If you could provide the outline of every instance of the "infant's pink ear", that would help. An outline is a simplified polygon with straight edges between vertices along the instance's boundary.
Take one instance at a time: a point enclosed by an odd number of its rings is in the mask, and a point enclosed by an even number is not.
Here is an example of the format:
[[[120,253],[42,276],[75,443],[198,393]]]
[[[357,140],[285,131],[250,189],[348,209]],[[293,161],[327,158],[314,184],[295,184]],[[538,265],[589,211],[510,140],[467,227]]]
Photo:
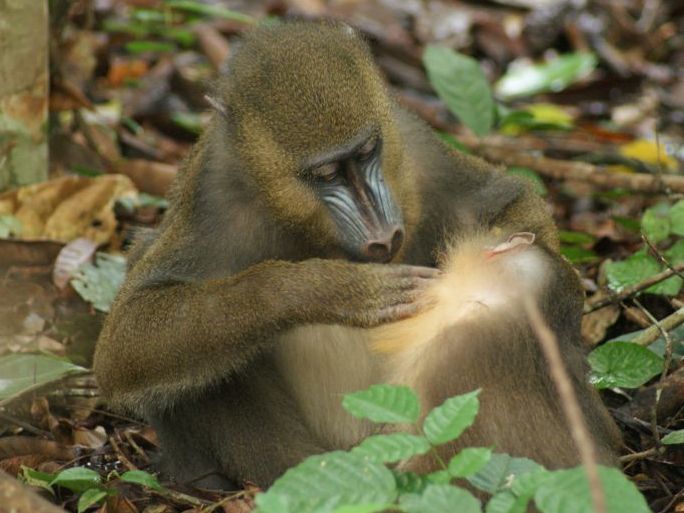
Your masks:
[[[513,234],[504,242],[492,248],[485,248],[485,257],[490,258],[496,255],[512,251],[516,249],[521,249],[532,244],[535,239],[535,234],[530,232],[518,232]]]

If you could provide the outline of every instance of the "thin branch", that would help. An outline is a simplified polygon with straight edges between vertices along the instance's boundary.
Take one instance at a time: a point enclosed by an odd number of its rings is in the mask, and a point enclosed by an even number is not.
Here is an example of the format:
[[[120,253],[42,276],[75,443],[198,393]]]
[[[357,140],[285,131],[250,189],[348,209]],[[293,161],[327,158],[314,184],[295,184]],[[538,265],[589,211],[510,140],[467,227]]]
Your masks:
[[[620,291],[600,300],[593,302],[591,298],[585,302],[584,315],[602,308],[621,301],[633,296],[642,291],[675,275],[679,275],[680,272],[684,271],[684,262],[673,266],[669,269],[665,270],[638,283],[629,287],[626,287]]]
[[[660,262],[662,264],[678,276],[684,280],[684,275],[672,265],[669,261],[660,251],[649,239],[646,235],[641,234],[642,239],[649,248],[651,252]]]
[[[645,347],[656,341],[661,335],[661,330],[670,331],[684,323],[684,307],[657,322],[659,326],[654,325],[642,331],[641,334],[630,341]]]
[[[564,414],[570,427],[571,434],[579,452],[581,460],[586,472],[595,513],[606,513],[605,495],[601,484],[596,456],[596,452],[569,376],[564,366],[556,337],[544,320],[535,302],[528,295],[525,299],[525,309],[532,328],[541,346],[547,361],[550,374],[559,395]]]
[[[663,380],[666,376],[672,359],[672,341],[667,330],[665,330],[659,321],[635,298],[634,302],[637,306],[649,319],[660,334],[665,340],[666,344],[665,349],[665,360],[661,376],[656,388],[655,400],[651,409],[651,422],[652,432],[657,448],[661,444],[658,430],[657,411],[658,406],[662,392],[663,384]]]
[[[639,460],[646,459],[657,455],[657,448],[651,448],[643,451],[625,455],[619,458],[620,463],[624,464]]]
[[[684,176],[671,174],[655,175],[643,173],[633,173],[611,172],[596,166],[587,163],[561,160],[538,156],[518,151],[487,146],[471,141],[463,141],[466,145],[478,155],[488,160],[511,166],[525,167],[555,179],[583,181],[604,188],[623,188],[636,191],[651,192],[684,192]]]

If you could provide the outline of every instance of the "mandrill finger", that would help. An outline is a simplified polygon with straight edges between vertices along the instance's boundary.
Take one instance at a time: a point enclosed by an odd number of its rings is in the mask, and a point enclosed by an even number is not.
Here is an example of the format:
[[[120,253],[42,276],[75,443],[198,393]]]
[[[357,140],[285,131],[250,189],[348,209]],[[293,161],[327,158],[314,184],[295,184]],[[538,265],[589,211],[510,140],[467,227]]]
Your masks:
[[[444,273],[440,270],[435,268],[420,266],[400,265],[396,266],[396,270],[399,274],[408,276],[413,277],[431,279],[437,278]]]
[[[413,316],[419,313],[424,308],[422,304],[417,302],[407,304],[402,304],[384,308],[379,311],[378,316],[380,323],[387,323],[399,321]]]

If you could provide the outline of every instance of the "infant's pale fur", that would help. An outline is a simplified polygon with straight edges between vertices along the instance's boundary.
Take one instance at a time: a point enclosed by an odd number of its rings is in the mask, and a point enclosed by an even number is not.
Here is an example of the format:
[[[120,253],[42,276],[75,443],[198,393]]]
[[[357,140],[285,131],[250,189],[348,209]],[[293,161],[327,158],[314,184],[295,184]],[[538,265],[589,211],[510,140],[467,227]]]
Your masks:
[[[448,251],[443,268],[445,274],[426,293],[426,299],[432,306],[420,315],[373,330],[372,347],[376,352],[397,354],[410,349],[417,350],[421,349],[448,327],[464,320],[473,320],[478,314],[494,310],[519,308],[523,295],[529,294],[536,296],[542,289],[548,275],[548,265],[540,248],[533,246],[534,234],[526,232],[512,234],[505,242],[497,241],[490,237],[482,236],[454,246]]]

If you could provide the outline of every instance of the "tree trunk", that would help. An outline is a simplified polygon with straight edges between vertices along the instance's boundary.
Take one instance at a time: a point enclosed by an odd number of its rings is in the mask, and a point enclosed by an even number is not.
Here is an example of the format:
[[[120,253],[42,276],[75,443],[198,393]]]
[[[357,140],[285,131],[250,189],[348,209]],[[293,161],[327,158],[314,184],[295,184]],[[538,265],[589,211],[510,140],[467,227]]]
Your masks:
[[[37,182],[47,179],[48,157],[46,135],[48,92],[48,19],[47,0],[0,0],[0,190],[13,186]]]

